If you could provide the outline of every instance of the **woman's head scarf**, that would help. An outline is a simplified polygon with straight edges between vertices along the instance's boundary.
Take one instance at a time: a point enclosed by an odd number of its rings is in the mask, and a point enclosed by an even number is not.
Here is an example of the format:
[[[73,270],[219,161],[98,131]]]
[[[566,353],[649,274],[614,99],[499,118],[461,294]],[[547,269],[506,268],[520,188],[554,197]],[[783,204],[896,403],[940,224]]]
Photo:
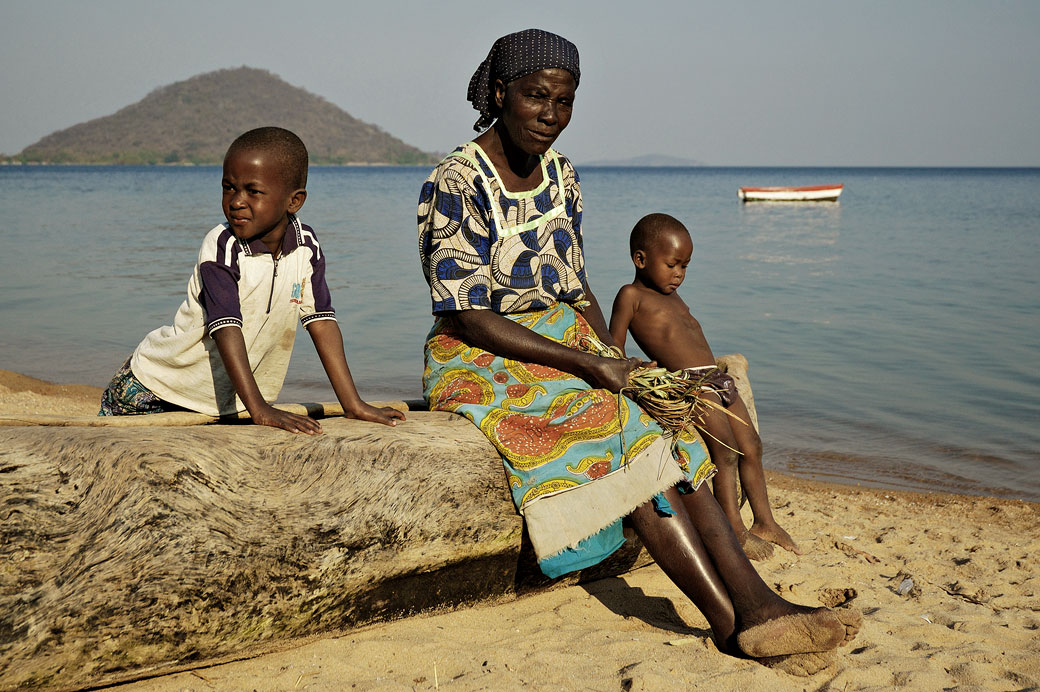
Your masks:
[[[483,131],[493,123],[495,117],[492,113],[491,87],[499,78],[505,84],[543,69],[560,68],[572,73],[577,87],[580,77],[578,50],[575,45],[563,37],[538,29],[528,29],[501,37],[493,45],[487,57],[472,76],[468,86],[467,98],[481,115],[474,125],[475,131]]]

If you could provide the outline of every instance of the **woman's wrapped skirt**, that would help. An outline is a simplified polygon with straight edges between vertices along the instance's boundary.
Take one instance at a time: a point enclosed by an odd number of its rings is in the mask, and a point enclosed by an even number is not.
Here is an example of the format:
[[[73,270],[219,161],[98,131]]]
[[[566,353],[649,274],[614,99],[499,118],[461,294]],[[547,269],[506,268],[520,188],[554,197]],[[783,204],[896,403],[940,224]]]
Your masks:
[[[599,563],[624,543],[620,519],[677,483],[690,492],[716,472],[698,435],[688,432],[675,441],[632,401],[604,389],[594,389],[578,377],[547,366],[505,359],[461,342],[451,331],[447,320],[440,319],[431,330],[425,348],[424,394],[431,410],[454,411],[474,422],[501,454],[515,504],[523,516],[542,571],[550,578]],[[583,351],[582,336],[594,334],[586,320],[568,304],[558,304],[548,309],[504,316],[548,338]],[[662,496],[657,498],[659,511],[670,511]]]

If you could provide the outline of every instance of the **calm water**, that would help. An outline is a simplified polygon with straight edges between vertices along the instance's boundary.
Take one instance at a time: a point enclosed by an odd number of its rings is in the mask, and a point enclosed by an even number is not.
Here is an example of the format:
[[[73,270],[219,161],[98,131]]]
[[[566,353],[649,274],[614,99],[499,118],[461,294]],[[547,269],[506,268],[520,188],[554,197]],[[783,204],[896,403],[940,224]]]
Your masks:
[[[696,240],[692,270],[680,292],[699,318],[716,353],[741,352],[748,356],[769,466],[810,477],[892,487],[994,494],[1040,501],[1040,169],[654,169],[582,168],[586,248],[592,286],[607,307],[619,285],[632,279],[626,239],[633,222],[649,211],[666,211],[685,221]],[[219,168],[0,167],[0,209],[3,213],[5,250],[0,257],[0,367],[53,381],[103,385],[147,331],[173,320],[204,232],[220,221]],[[303,220],[316,228],[329,257],[329,278],[356,381],[368,398],[420,396],[421,343],[432,318],[416,254],[415,201],[427,171],[412,168],[319,168],[312,170]],[[739,185],[846,183],[841,204],[741,205],[735,194]],[[335,399],[303,329],[281,400]]]

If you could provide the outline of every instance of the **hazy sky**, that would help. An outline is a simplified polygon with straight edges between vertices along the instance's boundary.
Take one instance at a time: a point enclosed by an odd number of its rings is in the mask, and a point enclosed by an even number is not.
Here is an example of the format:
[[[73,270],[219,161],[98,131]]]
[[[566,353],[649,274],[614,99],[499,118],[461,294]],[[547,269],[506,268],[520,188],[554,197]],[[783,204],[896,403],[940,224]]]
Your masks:
[[[719,165],[931,165],[1040,166],[1040,1],[918,0],[707,2],[684,0],[510,2],[295,0],[236,2],[182,0],[160,3],[118,0],[0,0],[0,152],[14,154],[50,132],[113,112],[140,99],[154,89],[211,70],[245,65],[265,69],[426,151],[447,151],[471,136],[476,114],[465,100],[467,81],[497,36],[531,26],[560,33],[578,44],[583,65],[573,121],[556,146],[578,162],[662,153]]]

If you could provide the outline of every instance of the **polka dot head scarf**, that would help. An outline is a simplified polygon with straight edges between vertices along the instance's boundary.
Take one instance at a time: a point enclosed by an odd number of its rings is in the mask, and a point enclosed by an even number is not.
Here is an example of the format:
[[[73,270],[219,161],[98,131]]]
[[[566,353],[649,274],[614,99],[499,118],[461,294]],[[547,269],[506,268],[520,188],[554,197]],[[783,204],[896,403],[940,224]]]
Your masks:
[[[495,118],[492,114],[491,87],[499,78],[506,84],[542,69],[559,68],[569,71],[573,75],[576,86],[580,77],[578,50],[575,45],[563,37],[538,29],[528,29],[501,37],[493,45],[488,55],[472,76],[468,86],[467,98],[481,115],[474,125],[474,131],[483,131],[493,123]]]

